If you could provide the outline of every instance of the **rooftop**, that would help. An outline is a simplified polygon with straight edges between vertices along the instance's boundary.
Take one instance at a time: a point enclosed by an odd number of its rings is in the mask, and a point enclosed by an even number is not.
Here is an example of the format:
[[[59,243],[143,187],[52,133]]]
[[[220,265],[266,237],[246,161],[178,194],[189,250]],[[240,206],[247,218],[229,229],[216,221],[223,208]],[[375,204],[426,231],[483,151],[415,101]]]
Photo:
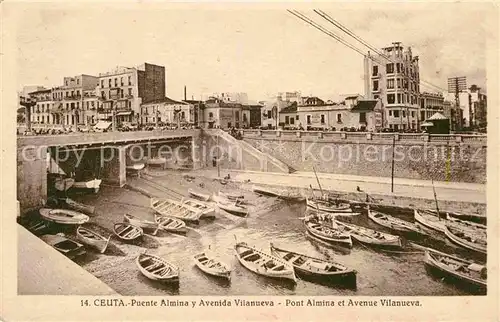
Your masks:
[[[378,102],[378,100],[358,100],[357,104],[350,110],[353,111],[361,111],[359,112],[368,111],[373,111],[375,108]]]
[[[145,106],[143,105],[161,104],[183,104],[185,105],[190,104],[186,101],[177,101],[172,99],[168,97],[164,97],[163,99],[154,100],[152,101],[146,102],[141,105]]]

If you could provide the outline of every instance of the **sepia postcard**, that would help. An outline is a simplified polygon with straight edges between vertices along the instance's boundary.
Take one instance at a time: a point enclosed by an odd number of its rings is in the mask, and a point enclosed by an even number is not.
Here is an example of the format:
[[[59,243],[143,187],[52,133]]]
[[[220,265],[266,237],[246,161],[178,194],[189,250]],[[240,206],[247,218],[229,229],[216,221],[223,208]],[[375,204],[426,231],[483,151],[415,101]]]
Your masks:
[[[323,321],[498,321],[498,116],[499,9],[497,2],[365,2],[267,3],[261,2],[73,1],[1,1],[1,18],[2,182],[1,251],[2,278],[0,314],[1,321]]]

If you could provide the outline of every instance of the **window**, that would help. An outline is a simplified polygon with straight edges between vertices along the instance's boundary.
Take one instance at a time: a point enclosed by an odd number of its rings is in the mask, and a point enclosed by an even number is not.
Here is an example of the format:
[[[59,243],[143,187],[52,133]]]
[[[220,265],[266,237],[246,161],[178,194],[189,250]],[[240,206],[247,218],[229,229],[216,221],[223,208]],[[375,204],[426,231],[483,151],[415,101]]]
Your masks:
[[[76,92],[76,96],[80,96],[80,92],[78,89]]]
[[[366,123],[366,112],[361,112],[359,116],[359,122],[362,123]]]
[[[239,120],[239,111],[236,111],[235,114],[235,119],[238,120]]]
[[[392,114],[392,110],[389,110],[389,116],[392,116],[393,112]]]
[[[388,94],[387,97],[387,103],[390,104],[394,104],[395,102],[395,94]]]
[[[320,114],[321,124],[325,124],[325,115],[322,114],[321,116]]]
[[[116,78],[114,78],[114,84],[116,88],[118,85],[118,79]]]
[[[132,96],[132,88],[128,88],[128,95],[131,96]]]
[[[76,107],[78,110],[79,106],[79,102],[76,102]]]
[[[398,93],[397,96],[397,103],[401,103],[401,94]]]
[[[307,115],[306,118],[306,122],[309,126],[311,123],[311,115]]]
[[[299,120],[299,115],[296,115],[295,119],[298,120]]]
[[[124,98],[124,93],[123,89],[120,89],[120,97],[123,98]]]
[[[213,112],[209,112],[209,118],[213,118]]]
[[[378,91],[379,83],[379,81],[378,80],[374,80],[373,83],[373,91]]]
[[[104,80],[101,80],[101,88],[104,88]]]
[[[112,82],[111,78],[109,79],[108,80],[108,87],[112,87]]]
[[[394,79],[388,79],[387,82],[387,88],[390,89],[394,89]]]
[[[132,105],[130,100],[129,102],[128,100],[128,107],[131,108],[131,104]]]
[[[77,85],[79,85],[79,79],[77,77],[77,81],[76,79],[77,82]]]
[[[341,113],[337,113],[337,123],[342,123],[342,114]]]
[[[74,110],[75,106],[75,104],[73,103],[71,103],[71,110]]]
[[[128,85],[132,85],[131,78],[131,76],[128,76]]]
[[[377,94],[378,95],[374,95],[374,99],[379,99],[379,95]]]
[[[412,111],[411,113],[411,117],[414,118],[415,116],[415,111]]]
[[[89,110],[89,103],[87,100],[86,105],[86,109]]]
[[[378,66],[373,66],[372,69],[372,76],[378,76]]]
[[[401,88],[401,80],[399,77],[397,80],[397,87],[398,89]]]
[[[405,100],[406,102],[405,97],[406,96],[404,93],[402,96],[402,103],[405,104]]]
[[[101,97],[104,99],[106,99],[106,96],[104,91],[101,91]]]
[[[421,111],[421,115],[419,116],[421,116],[421,120],[425,120],[426,116],[425,115],[425,111]]]
[[[290,117],[290,124],[292,124],[293,126],[294,122],[294,117],[292,117],[294,116]]]
[[[269,119],[272,118],[272,111],[270,110],[267,111],[267,116]]]
[[[388,63],[390,64],[386,64],[386,70],[387,74],[390,74],[394,73],[394,63]]]
[[[396,63],[396,67],[397,73],[400,73],[400,63]]]
[[[398,118],[399,116],[399,110],[394,110],[393,113],[394,117]]]
[[[289,124],[289,116],[285,116],[285,124]]]
[[[73,98],[74,94],[74,91],[71,91],[71,95]]]
[[[405,118],[406,117],[406,113],[403,109],[402,113],[402,117]]]
[[[123,76],[122,78],[121,76],[120,80],[121,86],[124,86]]]

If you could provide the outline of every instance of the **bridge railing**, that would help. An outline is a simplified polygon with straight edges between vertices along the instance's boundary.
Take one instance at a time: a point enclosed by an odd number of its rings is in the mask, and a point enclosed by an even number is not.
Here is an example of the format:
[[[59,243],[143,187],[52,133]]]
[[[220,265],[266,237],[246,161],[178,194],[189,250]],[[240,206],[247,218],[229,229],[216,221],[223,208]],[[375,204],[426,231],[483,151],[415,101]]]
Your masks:
[[[475,144],[482,144],[486,145],[487,139],[487,135],[467,134],[436,134],[414,133],[382,133],[360,132],[326,131],[310,131],[288,130],[274,130],[244,129],[242,132],[244,138],[256,138],[271,139],[275,138],[288,139],[321,139],[325,141],[331,140],[334,141],[344,140],[349,141],[391,141],[412,142],[458,143]]]

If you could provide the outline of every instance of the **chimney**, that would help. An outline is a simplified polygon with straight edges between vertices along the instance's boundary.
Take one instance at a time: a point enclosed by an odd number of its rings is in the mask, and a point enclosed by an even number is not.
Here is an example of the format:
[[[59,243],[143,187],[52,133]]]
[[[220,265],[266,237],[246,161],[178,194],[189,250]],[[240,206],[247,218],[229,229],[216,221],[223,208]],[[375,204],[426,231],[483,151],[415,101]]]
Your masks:
[[[369,62],[370,52],[367,52],[369,53],[365,56],[364,57],[364,99],[370,99],[370,85]]]
[[[185,85],[184,87],[184,101],[188,100],[187,99],[187,90]]]

